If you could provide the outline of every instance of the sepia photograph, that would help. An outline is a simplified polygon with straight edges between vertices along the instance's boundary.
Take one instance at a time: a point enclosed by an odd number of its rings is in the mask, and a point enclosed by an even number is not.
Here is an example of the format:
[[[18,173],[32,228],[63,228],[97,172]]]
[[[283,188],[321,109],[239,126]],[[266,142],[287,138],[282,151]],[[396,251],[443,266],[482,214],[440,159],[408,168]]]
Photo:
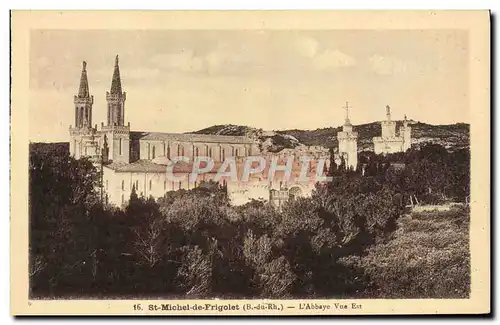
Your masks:
[[[73,12],[34,12],[13,12],[12,119],[12,143],[13,202],[20,205],[11,211],[13,249],[12,285],[20,285],[12,297],[19,314],[108,313],[137,315],[276,314],[481,313],[489,313],[489,12],[366,12],[222,13],[175,13]],[[304,16],[304,28],[293,27],[292,18]],[[373,15],[372,21],[356,28],[355,21]]]

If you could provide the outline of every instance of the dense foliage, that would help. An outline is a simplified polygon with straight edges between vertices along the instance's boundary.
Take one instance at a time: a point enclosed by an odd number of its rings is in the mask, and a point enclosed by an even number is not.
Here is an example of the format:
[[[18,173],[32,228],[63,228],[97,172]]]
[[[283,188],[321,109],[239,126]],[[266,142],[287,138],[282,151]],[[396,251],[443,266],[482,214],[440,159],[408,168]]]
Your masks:
[[[196,189],[168,192],[162,199],[141,198],[133,191],[127,207],[119,208],[101,204],[97,191],[99,175],[90,162],[84,159],[75,160],[65,155],[48,155],[32,149],[30,157],[30,289],[33,298],[62,297],[130,297],[135,296],[189,298],[206,297],[238,298],[243,297],[394,297],[466,297],[469,291],[468,212],[465,208],[454,208],[447,212],[411,212],[407,206],[416,196],[420,204],[453,201],[464,201],[468,194],[468,151],[449,153],[441,147],[429,146],[421,150],[384,157],[367,154],[361,157],[363,169],[349,172],[335,166],[330,170],[335,180],[330,184],[319,186],[310,198],[300,198],[287,202],[279,212],[266,202],[253,201],[243,206],[230,206],[223,187],[213,183],[206,183]]]

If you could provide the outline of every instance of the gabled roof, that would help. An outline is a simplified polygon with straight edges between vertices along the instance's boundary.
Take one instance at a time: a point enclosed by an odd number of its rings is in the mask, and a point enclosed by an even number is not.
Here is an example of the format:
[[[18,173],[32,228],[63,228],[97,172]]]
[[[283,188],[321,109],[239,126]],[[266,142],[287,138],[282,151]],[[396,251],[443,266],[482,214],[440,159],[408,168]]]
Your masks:
[[[221,143],[226,144],[253,144],[257,142],[254,139],[244,136],[211,135],[204,134],[182,133],[173,133],[151,132],[142,132],[136,131],[131,133],[131,138],[134,140],[153,140],[168,141],[191,142]]]

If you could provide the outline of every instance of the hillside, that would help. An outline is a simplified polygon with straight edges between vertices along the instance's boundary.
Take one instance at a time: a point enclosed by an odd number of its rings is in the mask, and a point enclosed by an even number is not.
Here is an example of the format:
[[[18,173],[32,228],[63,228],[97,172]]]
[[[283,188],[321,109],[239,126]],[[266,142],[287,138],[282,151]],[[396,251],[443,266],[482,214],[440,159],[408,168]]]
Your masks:
[[[236,135],[240,136],[245,135],[253,137],[257,139],[267,147],[269,151],[278,151],[284,148],[292,148],[300,144],[309,146],[314,145],[319,145],[327,147],[337,147],[336,133],[342,130],[341,126],[334,128],[332,127],[313,130],[300,130],[296,129],[275,131],[265,131],[247,126],[227,125],[217,125],[194,132],[201,134]],[[469,124],[461,123],[446,125],[434,125],[411,121],[413,143],[411,145],[418,147],[427,143],[434,143],[439,144],[453,151],[457,149],[464,148],[469,146]],[[381,131],[380,121],[354,126],[355,131],[359,133],[358,147],[360,151],[367,150],[373,150],[372,138],[380,135]],[[397,129],[402,125],[402,121],[397,121]]]
[[[199,134],[228,135],[237,136],[242,136],[246,135],[259,141],[261,151],[278,152],[286,148],[294,148],[301,143],[293,135],[284,133],[277,131],[262,131],[264,130],[245,126],[230,125],[216,125],[192,133]]]
[[[33,142],[29,144],[29,150],[30,154],[35,153],[35,151],[38,155],[43,157],[48,156],[66,157],[69,156],[69,143],[65,142],[43,143],[44,142],[34,143]]]

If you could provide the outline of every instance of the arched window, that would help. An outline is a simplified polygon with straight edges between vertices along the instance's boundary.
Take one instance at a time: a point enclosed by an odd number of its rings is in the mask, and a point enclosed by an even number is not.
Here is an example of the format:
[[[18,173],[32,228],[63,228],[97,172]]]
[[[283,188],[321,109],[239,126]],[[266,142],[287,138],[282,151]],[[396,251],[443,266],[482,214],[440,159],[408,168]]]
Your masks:
[[[151,159],[151,147],[150,143],[147,144],[148,152],[148,160]]]
[[[151,192],[152,188],[152,180],[150,180],[149,183],[149,189]]]
[[[140,181],[136,180],[135,189],[138,190],[139,188],[139,182]]]
[[[152,159],[155,159],[155,147],[153,144],[152,151]]]
[[[238,157],[239,155],[239,150],[237,149],[235,149],[235,156]]]
[[[122,155],[122,140],[120,137],[119,142],[119,155]]]
[[[121,187],[122,190],[124,190],[124,180],[122,180]]]
[[[184,147],[182,146],[181,145],[180,156],[184,156]]]
[[[212,158],[213,158],[212,155],[212,148],[209,148],[208,153],[209,157]]]
[[[223,147],[221,150],[221,160],[224,161],[225,161],[225,150]]]
[[[195,147],[195,157],[199,156],[199,148]]]
[[[163,142],[163,155],[166,156],[166,144],[167,143]]]
[[[168,145],[167,150],[167,154],[166,155],[169,160],[170,158],[170,145]]]

